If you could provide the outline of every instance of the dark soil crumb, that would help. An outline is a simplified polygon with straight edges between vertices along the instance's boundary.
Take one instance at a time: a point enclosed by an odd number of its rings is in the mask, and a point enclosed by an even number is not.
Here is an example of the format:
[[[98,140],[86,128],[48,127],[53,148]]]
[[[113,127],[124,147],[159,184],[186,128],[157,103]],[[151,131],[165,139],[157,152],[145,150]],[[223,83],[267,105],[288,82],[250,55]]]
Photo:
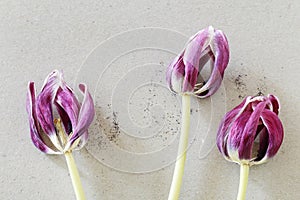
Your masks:
[[[259,88],[257,88],[258,92],[256,95],[257,96],[264,96],[264,95],[263,91]]]
[[[238,97],[239,99],[243,99],[245,97],[245,93],[247,89],[246,86],[246,85],[243,81],[243,76],[247,76],[247,74],[243,75],[239,74],[234,80],[235,85],[237,90],[238,90],[239,94]]]
[[[246,86],[245,83],[243,83],[242,79],[242,75],[239,74],[235,79],[235,84],[238,90],[239,89],[242,87]]]

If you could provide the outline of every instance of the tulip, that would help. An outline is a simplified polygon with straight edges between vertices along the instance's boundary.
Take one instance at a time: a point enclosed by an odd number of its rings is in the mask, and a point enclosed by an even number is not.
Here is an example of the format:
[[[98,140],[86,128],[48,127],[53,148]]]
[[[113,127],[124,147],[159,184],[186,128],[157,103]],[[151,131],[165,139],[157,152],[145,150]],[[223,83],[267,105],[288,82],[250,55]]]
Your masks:
[[[177,200],[179,197],[183,174],[186,157],[186,151],[188,143],[188,138],[190,122],[190,95],[193,95],[199,98],[205,98],[214,94],[220,86],[223,78],[224,73],[229,61],[229,49],[226,37],[222,31],[216,30],[211,26],[200,31],[192,37],[191,37],[183,51],[178,55],[168,67],[166,75],[166,78],[169,89],[173,92],[182,96],[182,123],[177,160],[175,166],[172,183],[169,194],[169,200]],[[209,60],[211,61],[211,74],[207,80],[199,81],[200,79],[202,69]]]
[[[65,154],[66,159],[72,180],[73,185],[77,199],[85,199],[84,194],[80,180],[79,174],[72,155],[72,151],[81,149],[86,144],[88,137],[88,128],[94,117],[94,104],[91,96],[85,84],[79,84],[79,88],[84,97],[82,103],[80,104],[74,92],[64,81],[62,72],[56,70],[49,74],[45,81],[41,91],[36,98],[34,82],[29,82],[26,106],[29,118],[30,132],[32,141],[36,148],[42,152],[48,154]]]
[[[272,94],[267,96],[254,96],[256,97],[249,96],[239,105],[225,115],[220,125],[217,136],[217,145],[219,150],[227,160],[240,164],[241,168],[240,175],[240,185],[237,199],[241,200],[245,199],[245,196],[248,179],[249,169],[250,166],[264,163],[274,156],[278,152],[283,140],[284,133],[282,124],[278,116],[280,108],[280,104],[278,98]]]
[[[168,67],[167,72],[167,82],[171,91],[178,94],[187,94],[194,95],[200,98],[205,98],[210,96],[216,92],[220,86],[224,75],[224,73],[229,61],[229,49],[228,42],[224,33],[219,30],[215,30],[211,25],[209,27],[200,31],[189,40],[185,48],[173,61]],[[204,66],[210,59],[211,61],[211,73],[208,80],[198,81]]]

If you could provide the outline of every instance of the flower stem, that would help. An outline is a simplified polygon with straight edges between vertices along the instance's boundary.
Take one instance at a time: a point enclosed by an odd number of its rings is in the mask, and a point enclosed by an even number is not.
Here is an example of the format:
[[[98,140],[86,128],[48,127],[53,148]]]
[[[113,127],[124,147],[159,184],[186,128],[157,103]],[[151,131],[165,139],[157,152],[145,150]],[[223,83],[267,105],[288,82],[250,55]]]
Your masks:
[[[79,174],[73,157],[72,154],[72,152],[67,152],[66,151],[65,156],[67,163],[68,167],[72,182],[76,197],[77,200],[85,200],[85,197],[82,185],[81,183]]]
[[[249,165],[247,164],[241,164],[240,167],[240,178],[239,189],[238,193],[237,200],[245,200],[247,185],[248,181],[249,169]]]
[[[186,153],[188,145],[188,138],[190,126],[190,96],[188,95],[182,95],[182,119],[181,132],[178,151],[177,158],[174,171],[172,182],[169,194],[168,200],[176,200],[179,198],[180,190],[182,182],[182,178],[184,173],[184,168],[186,157]]]

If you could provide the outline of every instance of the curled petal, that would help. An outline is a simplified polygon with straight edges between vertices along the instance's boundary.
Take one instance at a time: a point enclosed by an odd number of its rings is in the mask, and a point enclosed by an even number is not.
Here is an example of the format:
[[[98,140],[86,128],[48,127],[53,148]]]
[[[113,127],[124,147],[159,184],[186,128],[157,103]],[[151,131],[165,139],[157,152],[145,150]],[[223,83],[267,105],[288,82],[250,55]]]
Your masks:
[[[199,74],[200,58],[206,55],[210,50],[209,46],[210,40],[212,36],[213,29],[211,26],[207,28],[198,32],[195,36],[191,38],[187,45],[183,56],[183,60],[185,67],[185,75],[183,83],[183,89],[182,87],[183,92],[193,92],[194,90],[195,85],[197,81],[198,75]]]
[[[261,115],[261,118],[265,127],[266,127],[268,134],[269,141],[268,142],[269,144],[266,153],[267,158],[270,158],[274,156],[278,151],[282,143],[284,134],[283,127],[283,126],[277,115],[273,112],[269,110],[264,110]]]
[[[271,103],[273,108],[273,112],[275,112],[278,116],[280,109],[280,105],[279,100],[276,96],[272,95],[268,95],[268,97]]]
[[[80,84],[79,87],[84,96],[84,97],[79,113],[77,125],[73,131],[72,135],[70,135],[70,138],[68,143],[65,148],[66,149],[70,148],[74,142],[76,140],[83,134],[86,132],[89,126],[92,122],[94,117],[95,112],[94,108],[94,104],[91,96],[87,89],[87,86],[84,84]]]
[[[199,89],[197,93],[200,98],[206,98],[206,97],[210,96],[216,92],[220,86],[223,79],[224,72],[228,64],[229,60],[229,47],[228,42],[226,37],[221,31],[217,30],[216,30],[212,39],[211,45],[210,45],[213,56],[213,61],[212,72],[207,82],[203,87]]]
[[[27,112],[29,116],[30,133],[33,144],[41,151],[48,154],[57,154],[59,153],[48,147],[41,137],[40,134],[41,128],[40,130],[39,124],[36,117],[36,109],[35,111],[36,106],[35,91],[34,83],[32,82],[30,82],[28,86],[27,99],[26,106]]]

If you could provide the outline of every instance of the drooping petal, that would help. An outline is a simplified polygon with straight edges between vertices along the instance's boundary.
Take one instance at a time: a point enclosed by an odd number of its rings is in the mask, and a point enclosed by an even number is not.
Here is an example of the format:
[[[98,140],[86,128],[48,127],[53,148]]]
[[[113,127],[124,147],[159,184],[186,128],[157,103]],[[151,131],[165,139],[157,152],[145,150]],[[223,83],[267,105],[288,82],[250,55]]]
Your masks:
[[[213,61],[212,72],[208,80],[204,86],[197,91],[198,95],[197,96],[201,98],[205,98],[212,95],[213,94],[217,91],[221,84],[223,79],[224,72],[228,64],[229,60],[229,49],[228,42],[225,35],[219,30],[216,30],[211,40],[210,48],[212,52],[213,56]]]
[[[77,140],[80,136],[86,132],[89,126],[92,122],[94,117],[95,112],[94,108],[94,104],[91,96],[87,89],[87,86],[84,84],[80,84],[79,87],[84,96],[84,97],[79,113],[77,125],[73,131],[72,135],[70,135],[70,138],[68,143],[65,148],[66,149],[70,148],[75,140]]]
[[[57,152],[46,145],[46,144],[43,140],[40,135],[42,130],[40,129],[39,124],[36,117],[36,100],[34,83],[32,82],[30,82],[28,86],[27,99],[26,106],[27,112],[29,116],[29,119],[30,133],[33,144],[41,151],[48,154],[59,154],[59,152]]]
[[[80,106],[78,100],[75,95],[75,94],[72,89],[68,86],[66,84],[62,79],[61,81],[61,85],[58,89],[55,98],[54,102],[56,106],[63,123],[66,133],[69,134],[73,131],[71,130],[76,127],[79,113]]]
[[[55,146],[57,149],[62,150],[61,144],[60,143],[56,135],[56,130],[55,130],[53,114],[52,108],[55,96],[57,91],[59,87],[62,74],[58,71],[56,70],[51,73],[48,76],[45,81],[44,85],[40,94],[38,95],[36,104],[37,110],[36,108],[37,114],[37,119],[39,122],[45,134],[47,134],[51,141]]]

